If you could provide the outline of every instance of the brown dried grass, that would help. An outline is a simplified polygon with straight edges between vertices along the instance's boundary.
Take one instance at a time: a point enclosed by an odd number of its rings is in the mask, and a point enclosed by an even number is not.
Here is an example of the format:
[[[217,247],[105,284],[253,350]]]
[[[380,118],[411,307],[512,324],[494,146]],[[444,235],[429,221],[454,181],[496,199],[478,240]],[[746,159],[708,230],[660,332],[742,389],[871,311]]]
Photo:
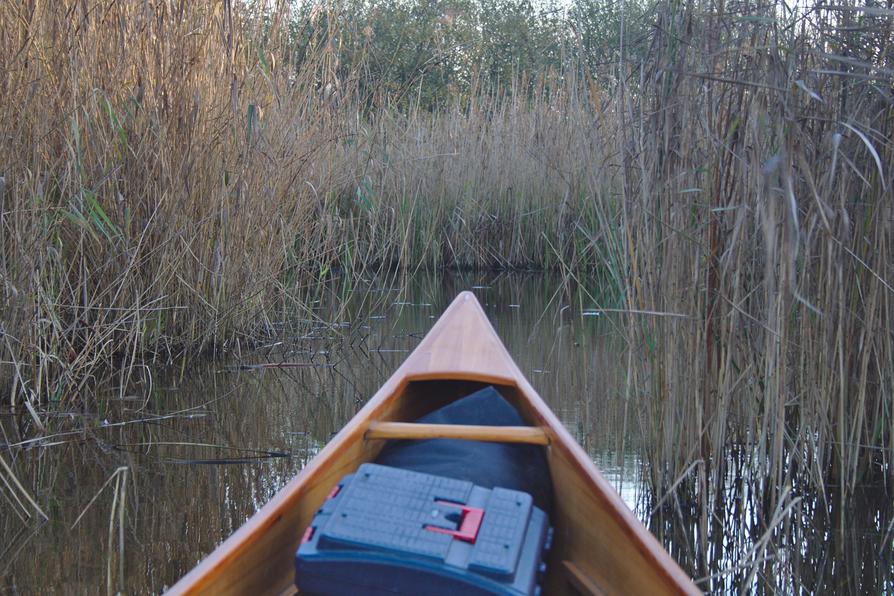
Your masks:
[[[480,87],[438,112],[392,110],[387,101],[365,110],[350,77],[339,76],[333,32],[319,15],[308,47],[290,43],[286,3],[271,4],[266,21],[250,20],[226,3],[73,2],[0,4],[0,61],[1,173],[6,180],[0,193],[2,345],[1,375],[13,403],[43,404],[84,397],[91,383],[115,370],[120,386],[148,354],[168,359],[267,333],[304,287],[337,268],[358,277],[377,267],[555,267],[583,281],[610,308],[626,311],[631,352],[628,392],[649,395],[650,409],[638,413],[648,431],[651,482],[658,493],[682,486],[716,505],[730,476],[723,455],[733,445],[752,453],[754,479],[768,490],[767,511],[786,510],[773,497],[804,473],[821,489],[831,482],[844,498],[861,482],[890,478],[894,453],[891,214],[892,122],[889,9],[819,8],[791,15],[782,4],[705,7],[659,3],[651,48],[635,62],[622,46],[609,73],[545,75],[509,88]]]

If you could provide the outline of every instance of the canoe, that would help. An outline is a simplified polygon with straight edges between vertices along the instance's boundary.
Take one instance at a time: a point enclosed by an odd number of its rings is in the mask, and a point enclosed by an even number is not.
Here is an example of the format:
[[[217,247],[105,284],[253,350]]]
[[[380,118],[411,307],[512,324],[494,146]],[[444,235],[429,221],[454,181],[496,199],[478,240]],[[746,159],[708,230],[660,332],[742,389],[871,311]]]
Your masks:
[[[294,594],[294,556],[306,528],[339,480],[365,463],[374,461],[387,439],[431,438],[436,437],[543,444],[555,497],[551,521],[555,531],[542,591],[546,594],[701,594],[697,587],[637,518],[527,381],[500,340],[473,293],[463,292],[455,299],[418,346],[372,398],[318,455],[261,509],[171,589],[170,594]],[[516,408],[529,427],[511,427],[413,424],[416,419],[486,386],[494,386]]]

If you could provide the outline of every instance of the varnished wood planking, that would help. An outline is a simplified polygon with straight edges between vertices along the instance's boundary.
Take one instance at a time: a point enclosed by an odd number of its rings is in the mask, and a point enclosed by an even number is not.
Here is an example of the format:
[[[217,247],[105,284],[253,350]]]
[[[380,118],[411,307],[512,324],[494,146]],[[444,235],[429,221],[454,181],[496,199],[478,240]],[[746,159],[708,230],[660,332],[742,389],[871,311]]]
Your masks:
[[[499,390],[517,407],[530,425],[543,427],[551,443],[547,449],[556,496],[556,539],[546,586],[548,594],[564,593],[571,587],[561,562],[568,561],[579,575],[577,583],[586,580],[608,593],[697,594],[698,589],[636,518],[525,379],[499,339],[472,293],[461,293],[419,345],[362,410],[348,423],[308,466],[230,538],[172,588],[171,593],[211,593],[276,594],[288,589],[293,579],[293,555],[303,530],[336,482],[364,462],[373,459],[383,443],[362,439],[372,421],[408,421],[451,401],[483,383],[500,384]],[[447,383],[425,382],[438,380],[451,381]]]

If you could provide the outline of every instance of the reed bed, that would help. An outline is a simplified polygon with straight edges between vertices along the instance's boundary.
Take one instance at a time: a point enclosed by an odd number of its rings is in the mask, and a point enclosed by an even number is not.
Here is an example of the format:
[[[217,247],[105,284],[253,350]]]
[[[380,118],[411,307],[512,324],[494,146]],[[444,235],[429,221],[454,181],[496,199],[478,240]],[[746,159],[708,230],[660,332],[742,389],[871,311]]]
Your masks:
[[[316,87],[327,79],[326,49],[289,48],[286,44],[287,6],[271,14],[269,21],[250,21],[228,3],[128,2],[6,2],[0,8],[3,83],[0,87],[0,119],[5,138],[0,147],[0,169],[5,181],[2,206],[3,251],[0,263],[3,361],[1,377],[12,405],[24,402],[38,406],[84,399],[89,385],[118,370],[120,387],[148,353],[168,362],[179,353],[220,348],[244,335],[263,331],[269,306],[282,296],[286,270],[324,260],[338,245],[314,188],[333,184],[314,174],[315,154],[343,135],[341,123]]]
[[[88,405],[89,386],[109,376],[124,390],[133,371],[144,364],[208,350],[223,350],[275,331],[274,322],[301,305],[302,289],[338,271],[354,279],[384,268],[488,267],[557,268],[606,310],[623,312],[629,349],[626,396],[646,396],[649,407],[625,413],[645,427],[654,494],[674,493],[703,503],[699,555],[707,560],[710,515],[742,474],[758,484],[767,521],[791,511],[793,484],[846,500],[859,485],[890,483],[894,450],[894,365],[891,174],[892,170],[891,12],[888,8],[741,3],[656,4],[650,36],[632,49],[623,40],[602,71],[588,71],[572,60],[563,72],[520,74],[513,85],[479,81],[435,111],[363,96],[359,75],[340,70],[336,30],[322,7],[296,25],[287,3],[273,3],[249,14],[242,4],[105,1],[0,4],[0,176],[1,383],[10,404],[28,409],[27,423],[41,429],[41,408],[74,401]],[[750,466],[727,470],[729,449],[748,453]]]
[[[890,471],[892,362],[891,209],[891,97],[879,87],[884,74],[871,48],[848,43],[847,35],[828,25],[826,10],[792,15],[787,24],[773,5],[747,14],[756,24],[734,30],[723,26],[745,16],[666,12],[660,18],[654,46],[680,45],[679,54],[642,70],[649,109],[628,110],[632,134],[627,135],[624,226],[631,272],[626,297],[629,307],[683,313],[692,318],[671,322],[672,333],[658,333],[655,318],[633,330],[660,343],[650,384],[664,410],[654,416],[655,424],[679,425],[680,433],[659,431],[665,438],[689,439],[685,450],[679,442],[664,444],[665,462],[697,452],[708,462],[731,440],[761,445],[764,481],[781,487],[796,467],[821,479],[831,471],[844,491],[875,473]],[[838,18],[863,11],[842,7],[830,11]],[[689,395],[687,409],[674,401]],[[724,471],[710,471],[715,482]]]
[[[334,164],[354,173],[353,187],[341,190],[350,208],[342,211],[364,252],[361,260],[411,268],[416,266],[472,268],[551,269],[564,263],[576,270],[594,271],[605,265],[588,246],[581,230],[599,227],[589,200],[594,192],[607,192],[618,176],[609,175],[594,187],[587,184],[587,176],[595,171],[606,176],[611,153],[593,132],[600,129],[600,115],[593,111],[572,71],[567,80],[540,79],[531,93],[518,90],[528,86],[521,81],[512,89],[473,88],[469,102],[459,100],[434,114],[416,109],[401,114],[384,107],[360,127],[356,144]]]
[[[266,334],[285,309],[300,308],[301,289],[339,270],[360,277],[373,267],[478,266],[550,267],[576,237],[574,224],[588,195],[581,183],[590,159],[605,159],[591,130],[594,116],[572,83],[552,93],[542,83],[535,95],[482,87],[473,97],[435,114],[416,109],[401,114],[386,103],[366,111],[355,80],[338,78],[333,23],[317,13],[301,26],[314,31],[301,43],[295,41],[287,2],[261,8],[262,18],[240,6],[133,2],[4,3],[0,22],[14,24],[0,32],[5,78],[0,93],[0,116],[7,139],[0,149],[4,188],[2,208],[3,362],[0,377],[12,404],[39,407],[85,398],[89,386],[115,372],[123,392],[136,365],[209,350],[221,350]]]
[[[623,238],[624,296],[628,309],[683,316],[632,316],[627,335],[646,371],[631,366],[631,390],[651,397],[643,420],[648,430],[651,482],[659,496],[674,487],[676,497],[702,504],[695,551],[707,573],[711,536],[722,532],[712,520],[744,486],[753,487],[761,505],[757,516],[765,526],[784,525],[786,511],[808,493],[827,503],[846,503],[861,486],[890,487],[894,449],[894,336],[891,317],[894,296],[891,245],[894,234],[890,191],[892,181],[891,10],[870,7],[758,5],[747,3],[718,10],[685,9],[668,4],[659,12],[648,63],[620,66],[639,76],[621,83],[616,103],[623,129],[624,206],[618,222]],[[746,454],[747,465],[730,469],[730,452]],[[772,587],[772,564],[763,570]]]

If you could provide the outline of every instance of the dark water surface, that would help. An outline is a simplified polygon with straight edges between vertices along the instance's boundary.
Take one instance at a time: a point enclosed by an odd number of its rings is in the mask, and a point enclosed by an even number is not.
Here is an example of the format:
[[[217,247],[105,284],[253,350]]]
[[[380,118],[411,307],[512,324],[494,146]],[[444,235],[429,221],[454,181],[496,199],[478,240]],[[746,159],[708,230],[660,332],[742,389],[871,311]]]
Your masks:
[[[639,432],[636,395],[625,401],[626,351],[620,319],[592,312],[594,302],[542,275],[421,275],[408,282],[372,283],[349,292],[335,283],[301,319],[282,324],[282,335],[258,350],[233,345],[233,361],[180,371],[144,371],[136,386],[113,395],[105,412],[71,412],[47,424],[70,433],[0,451],[20,481],[51,519],[44,524],[27,520],[16,489],[0,484],[2,515],[0,522],[0,593],[40,593],[158,592],[175,582],[282,487],[374,393],[424,335],[459,290],[473,289],[520,368],[630,505],[704,589],[719,592],[753,591],[882,593],[892,591],[891,498],[879,489],[868,489],[851,511],[835,511],[835,502],[800,494],[775,531],[767,533],[767,517],[758,515],[748,488],[731,483],[728,508],[703,518],[695,508],[677,498],[666,499],[656,514],[646,483],[644,445]],[[22,442],[20,416],[0,414],[1,441],[15,445]],[[285,366],[245,368],[239,366],[271,363]]]

